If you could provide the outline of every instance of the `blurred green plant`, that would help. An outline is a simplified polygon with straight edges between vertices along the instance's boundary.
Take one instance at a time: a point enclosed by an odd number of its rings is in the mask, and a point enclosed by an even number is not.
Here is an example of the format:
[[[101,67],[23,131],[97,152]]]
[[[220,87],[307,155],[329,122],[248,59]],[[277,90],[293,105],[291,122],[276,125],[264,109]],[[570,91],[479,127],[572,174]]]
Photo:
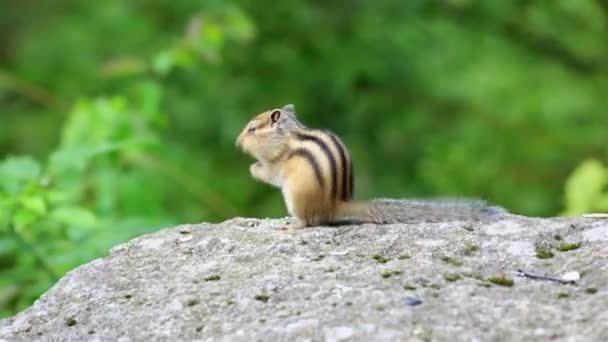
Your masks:
[[[155,188],[143,186],[156,177],[147,170],[136,170],[137,164],[132,161],[152,154],[161,145],[156,130],[160,115],[152,108],[132,107],[124,97],[104,99],[79,101],[64,128],[60,145],[51,155],[46,163],[41,163],[29,156],[8,157],[0,165],[0,221],[2,225],[0,236],[0,290],[4,315],[27,306],[67,271],[93,258],[106,253],[109,247],[134,236],[170,223],[154,214],[159,204],[145,199],[155,199]],[[149,216],[130,217],[126,205],[136,205],[149,209]]]
[[[578,215],[591,212],[608,212],[608,168],[596,159],[591,158],[585,160],[575,169],[566,182],[565,191],[565,200],[566,208],[563,215]]]
[[[252,24],[239,9],[228,6],[222,12],[215,11],[208,15],[201,13],[192,18],[187,35],[152,57],[150,62],[140,59],[119,59],[106,64],[102,69],[103,78],[131,78],[125,95],[85,98],[77,101],[64,124],[58,145],[42,163],[31,156],[9,156],[0,163],[0,317],[7,316],[28,306],[66,272],[83,263],[106,253],[110,247],[138,235],[177,223],[175,218],[167,214],[166,202],[171,200],[169,190],[177,186],[212,217],[225,217],[235,215],[237,211],[184,167],[183,148],[162,138],[168,118],[162,109],[165,79],[178,70],[192,68],[204,62],[218,64],[225,41],[245,42],[252,38],[254,31]],[[158,185],[159,177],[169,181]]]

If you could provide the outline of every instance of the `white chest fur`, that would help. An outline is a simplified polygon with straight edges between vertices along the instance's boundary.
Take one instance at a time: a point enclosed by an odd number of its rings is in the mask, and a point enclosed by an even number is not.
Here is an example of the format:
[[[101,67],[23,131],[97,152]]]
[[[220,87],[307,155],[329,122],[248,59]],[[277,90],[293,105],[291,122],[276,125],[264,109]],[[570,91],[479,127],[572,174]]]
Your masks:
[[[287,185],[284,184],[281,189],[285,203],[286,206],[288,211],[291,216],[295,216],[294,214],[293,199],[292,195]]]

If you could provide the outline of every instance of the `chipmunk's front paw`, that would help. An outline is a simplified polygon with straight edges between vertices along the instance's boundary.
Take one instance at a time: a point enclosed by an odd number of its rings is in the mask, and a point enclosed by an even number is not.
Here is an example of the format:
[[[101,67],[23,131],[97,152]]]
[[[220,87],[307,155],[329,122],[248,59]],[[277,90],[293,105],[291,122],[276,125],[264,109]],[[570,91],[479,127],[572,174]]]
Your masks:
[[[250,165],[250,172],[251,176],[257,179],[261,179],[263,174],[263,167],[261,163],[261,162],[258,161]]]
[[[286,224],[282,224],[279,226],[274,228],[277,230],[284,231],[284,232],[293,233],[298,230],[307,227],[307,225],[303,222],[298,220],[294,222]]]
[[[250,173],[253,178],[259,181],[270,184],[275,186],[280,187],[280,182],[277,178],[277,176],[271,165],[269,165],[263,162],[258,161],[250,166]]]

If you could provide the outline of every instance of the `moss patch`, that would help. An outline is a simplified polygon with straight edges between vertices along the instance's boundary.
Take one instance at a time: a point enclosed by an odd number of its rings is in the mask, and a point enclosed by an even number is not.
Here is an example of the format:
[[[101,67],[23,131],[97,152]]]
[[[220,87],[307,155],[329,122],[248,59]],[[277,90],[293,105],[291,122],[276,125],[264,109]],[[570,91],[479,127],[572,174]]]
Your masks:
[[[464,225],[462,228],[470,232],[474,231],[474,229],[473,225],[469,225],[471,224],[467,225]]]
[[[471,278],[482,281],[484,280],[482,274],[478,272],[462,272],[461,275],[465,277]]]
[[[210,276],[206,278],[205,277],[205,281],[217,281],[221,279],[222,278],[218,275],[212,275],[214,276]]]
[[[503,275],[499,275],[491,277],[490,277],[486,280],[493,284],[506,287],[512,287],[514,284],[513,280],[512,280],[508,278]]]
[[[189,300],[188,300],[186,304],[188,305],[186,306],[194,306],[200,303],[201,302],[197,299],[191,299]]]
[[[268,295],[262,294],[257,294],[259,295],[255,295],[254,298],[255,299],[261,302],[266,303],[267,303],[270,297]]]
[[[578,249],[581,245],[581,242],[576,242],[574,243],[562,243],[557,247],[558,251],[563,252],[574,250]]]
[[[375,254],[371,257],[379,263],[382,264],[384,264],[390,260],[391,259],[386,258],[383,256],[379,254]]]
[[[470,256],[474,254],[475,252],[479,251],[479,246],[475,244],[471,243],[465,243],[465,246],[464,253],[466,256]]]
[[[455,266],[460,266],[462,265],[462,261],[455,259],[449,256],[445,256],[445,255],[441,257],[440,260],[450,265]]]
[[[444,274],[444,279],[449,282],[453,282],[457,281],[462,278],[461,277],[460,274],[456,273],[447,273],[449,274]]]
[[[417,289],[416,286],[410,284],[406,284],[403,286],[405,290],[415,290]]]
[[[381,273],[382,278],[388,278],[395,275],[400,275],[402,272],[399,270],[386,270]]]
[[[540,259],[545,259],[552,258],[554,255],[552,251],[547,247],[540,247],[540,246],[536,248],[536,257]]]
[[[591,287],[585,289],[585,293],[590,294],[594,294],[598,292],[597,288]]]
[[[325,255],[320,255],[316,256],[316,257],[311,260],[313,261],[322,261],[320,260],[324,259]]]

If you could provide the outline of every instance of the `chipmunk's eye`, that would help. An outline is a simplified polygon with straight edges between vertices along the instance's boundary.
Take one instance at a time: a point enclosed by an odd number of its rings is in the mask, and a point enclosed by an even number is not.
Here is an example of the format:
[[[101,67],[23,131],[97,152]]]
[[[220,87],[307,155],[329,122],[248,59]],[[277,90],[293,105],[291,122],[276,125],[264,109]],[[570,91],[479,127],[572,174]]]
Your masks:
[[[254,125],[251,125],[248,129],[248,132],[253,132],[258,128]]]

